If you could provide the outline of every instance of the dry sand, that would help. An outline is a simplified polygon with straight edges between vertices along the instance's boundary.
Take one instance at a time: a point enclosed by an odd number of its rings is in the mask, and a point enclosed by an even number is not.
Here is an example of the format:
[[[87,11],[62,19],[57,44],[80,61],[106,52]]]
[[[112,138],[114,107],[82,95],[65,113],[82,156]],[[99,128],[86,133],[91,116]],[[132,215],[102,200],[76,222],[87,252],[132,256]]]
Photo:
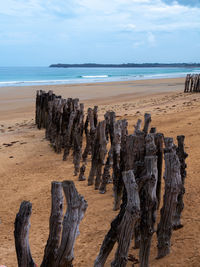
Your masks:
[[[51,89],[65,97],[78,97],[85,103],[86,107],[98,104],[101,119],[106,110],[111,109],[115,111],[119,118],[127,118],[129,123],[129,132],[133,131],[133,126],[139,118],[143,118],[144,112],[152,112],[152,126],[156,126],[158,130],[168,136],[176,137],[181,134],[185,135],[186,150],[189,155],[187,163],[186,193],[184,197],[185,207],[182,218],[184,228],[173,232],[171,254],[163,259],[155,260],[156,254],[156,236],[153,237],[151,252],[150,266],[169,266],[196,267],[200,266],[200,183],[199,178],[200,168],[199,159],[200,149],[199,145],[200,123],[200,94],[183,94],[184,79],[162,79],[141,81],[92,84],[24,87],[12,87],[0,88],[0,199],[0,265],[4,264],[8,267],[17,267],[13,235],[15,217],[22,200],[30,200],[34,206],[31,218],[30,243],[32,254],[36,263],[40,265],[48,234],[48,225],[51,202],[50,189],[52,180],[60,181],[68,179],[74,180],[78,190],[88,202],[88,208],[85,216],[80,226],[80,234],[76,241],[74,266],[88,267],[92,266],[105,235],[110,227],[110,223],[117,213],[113,211],[112,185],[108,185],[108,192],[104,195],[99,194],[93,187],[88,187],[86,182],[78,182],[73,173],[72,156],[66,162],[62,162],[62,155],[55,154],[44,137],[44,130],[37,130],[34,124],[34,103],[36,90],[41,89],[46,90]],[[133,249],[131,244],[130,253],[138,257],[138,252]],[[110,266],[113,254],[108,259],[106,266]],[[130,261],[127,266],[132,266]],[[12,144],[11,147],[5,144]],[[86,174],[88,175],[89,167]]]

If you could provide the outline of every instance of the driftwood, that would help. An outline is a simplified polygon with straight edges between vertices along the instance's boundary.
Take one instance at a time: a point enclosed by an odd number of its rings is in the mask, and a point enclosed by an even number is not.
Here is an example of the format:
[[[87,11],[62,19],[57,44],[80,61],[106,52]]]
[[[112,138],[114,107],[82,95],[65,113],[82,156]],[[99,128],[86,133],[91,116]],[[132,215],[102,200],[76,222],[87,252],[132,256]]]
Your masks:
[[[52,200],[51,213],[49,224],[49,237],[45,248],[43,261],[41,265],[41,267],[52,267],[56,266],[56,261],[58,248],[59,248],[61,233],[62,228],[63,210],[63,198],[62,187],[62,183],[58,182],[52,182],[51,193]]]
[[[30,218],[32,210],[32,205],[31,203],[27,201],[23,201],[21,204],[20,208],[15,220],[15,229],[14,231],[16,255],[17,254],[18,267],[36,267],[36,266],[32,258],[32,257],[29,244],[29,238]]]
[[[185,160],[188,156],[184,149],[184,142],[185,136],[183,135],[179,135],[181,136],[177,136],[178,146],[176,150],[180,163],[180,171],[182,183],[181,190],[178,196],[178,201],[176,209],[173,220],[173,229],[175,230],[183,227],[183,225],[181,223],[181,214],[184,208],[183,196],[184,196],[185,192],[184,183],[185,185],[186,171],[187,164],[186,166]]]
[[[139,256],[140,260],[140,267],[149,267],[149,259],[151,242],[152,236],[155,231],[154,227],[156,220],[157,198],[156,194],[156,190],[158,174],[157,165],[156,146],[154,142],[154,134],[148,134],[145,139],[146,143],[145,169],[146,169],[145,177],[140,178],[146,180],[142,187],[140,191],[141,210],[140,231],[141,235]]]
[[[173,226],[173,218],[176,210],[177,204],[177,198],[180,192],[182,184],[180,170],[180,163],[178,157],[176,153],[176,148],[173,142],[173,138],[164,138],[165,146],[164,152],[165,166],[165,171],[164,175],[165,183],[165,191],[164,195],[163,206],[161,210],[161,216],[157,231],[158,245],[158,254],[157,258],[161,258],[165,256],[170,253],[170,242]]]

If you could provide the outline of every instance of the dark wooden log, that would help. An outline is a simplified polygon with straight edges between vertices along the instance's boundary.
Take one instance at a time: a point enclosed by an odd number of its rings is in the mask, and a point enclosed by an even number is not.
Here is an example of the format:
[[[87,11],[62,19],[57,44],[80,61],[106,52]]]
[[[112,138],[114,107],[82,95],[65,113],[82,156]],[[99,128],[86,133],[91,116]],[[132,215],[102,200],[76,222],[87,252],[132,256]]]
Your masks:
[[[84,164],[83,164],[80,169],[79,180],[80,181],[85,181],[86,179],[85,175],[84,177],[85,170],[86,168]]]
[[[94,106],[93,110],[94,122],[94,127],[96,128],[98,124],[98,106]]]
[[[161,198],[161,194],[162,176],[163,158],[163,145],[164,135],[161,133],[156,133],[154,137],[155,137],[155,143],[157,151],[156,153],[157,159],[157,163],[158,175],[156,191],[157,201],[157,209],[159,209],[160,205]]]
[[[63,227],[61,243],[57,254],[56,266],[63,267],[72,267],[73,265],[72,263],[74,258],[74,254],[73,252],[75,240],[77,236],[79,233],[79,225],[84,216],[85,213],[87,208],[87,203],[84,199],[83,196],[79,195],[74,185],[74,181],[65,181],[62,183],[65,196],[67,203],[67,209],[63,222]]]
[[[134,124],[134,130],[135,128],[134,133],[135,134],[136,134],[141,131],[141,128],[142,120],[140,119],[139,118],[137,122],[135,126]]]
[[[129,170],[122,173],[123,179],[127,194],[127,204],[126,206],[124,215],[118,228],[118,237],[117,239],[118,243],[118,247],[115,254],[115,258],[113,262],[111,264],[112,267],[125,267],[127,263],[128,259],[128,252],[134,227],[135,223],[139,219],[140,215],[140,202],[138,190],[138,186],[137,186],[133,172],[133,170]]]
[[[61,135],[62,131],[62,122],[63,108],[65,104],[64,100],[59,98],[58,103],[56,107],[56,117],[55,121],[56,131],[55,142],[54,149],[56,153],[61,153],[62,147],[62,139]]]
[[[82,158],[85,165],[87,162],[87,158],[88,156],[91,152],[90,134],[89,131],[89,110],[88,108],[87,115],[85,123],[84,128],[86,139],[86,145],[84,151],[82,155]]]
[[[51,136],[52,121],[52,117],[53,103],[53,99],[51,100],[49,100],[48,103],[47,117],[47,121],[45,134],[45,138],[48,140],[50,140]]]
[[[68,127],[66,135],[65,145],[63,157],[63,160],[66,160],[70,152],[71,146],[72,146],[71,141],[71,135],[73,127],[74,119],[76,115],[76,114],[73,110],[70,115]]]
[[[32,257],[29,244],[29,238],[30,218],[32,210],[32,205],[31,203],[27,201],[23,201],[20,206],[20,208],[15,220],[15,229],[14,231],[16,255],[17,254],[18,267],[36,267],[36,266],[32,258]]]
[[[107,153],[107,143],[105,131],[106,126],[106,122],[105,120],[100,122],[99,121],[99,125],[97,131],[97,137],[99,140],[99,153],[97,163],[97,169],[95,183],[95,188],[96,190],[99,189],[100,185],[102,181],[101,176],[102,178],[102,168],[105,163],[105,157]],[[98,136],[99,134],[99,138]]]
[[[112,156],[113,158],[112,154],[113,156],[112,150],[112,146],[109,151],[105,165],[104,170],[102,177],[102,182],[99,189],[99,192],[102,194],[106,193],[106,187],[109,182],[111,179],[110,170],[112,166],[113,161]]]
[[[94,267],[102,267],[104,266],[107,259],[114,246],[117,241],[118,233],[119,226],[122,220],[125,213],[125,210],[127,202],[127,194],[125,189],[123,192],[122,204],[121,204],[119,213],[111,223],[111,226],[108,232],[105,237],[101,246],[99,254],[96,259],[94,265]]]
[[[93,185],[94,181],[94,177],[96,176],[95,183],[95,188],[96,190],[99,189],[100,184],[101,180],[102,169],[107,151],[106,147],[107,143],[105,132],[106,125],[106,121],[105,120],[101,122],[99,122],[96,132],[95,140],[94,142],[94,146],[92,150],[92,163],[90,173],[88,179],[88,185]]]
[[[74,139],[73,143],[74,147],[73,156],[74,170],[74,174],[75,176],[78,175],[80,168],[80,164],[82,153],[83,132],[84,122],[84,106],[81,102],[80,107],[81,108],[77,111],[77,115],[74,121],[74,132],[73,130],[74,135]]]
[[[144,118],[144,126],[143,131],[146,135],[148,132],[151,121],[151,114],[145,113]]]
[[[118,120],[120,121],[116,121],[114,125],[114,131],[113,150],[113,182],[114,200],[114,205],[113,210],[118,210],[120,206],[122,194],[122,188],[121,184],[122,180],[120,166],[120,160],[121,146],[122,128],[122,121]]]
[[[148,134],[145,139],[146,143],[145,170],[146,168],[145,178],[144,176],[145,181],[140,191],[141,211],[140,230],[141,236],[139,257],[140,267],[149,267],[149,259],[151,243],[152,236],[155,231],[154,227],[156,220],[157,199],[156,192],[157,180],[158,176],[157,163],[157,158],[156,154],[157,150],[154,140],[154,134]]]
[[[43,263],[42,261],[41,267],[55,267],[57,255],[57,253],[60,243],[61,232],[62,228],[63,210],[63,198],[62,187],[62,183],[58,182],[52,182],[51,189],[52,204],[51,207],[51,214],[49,222],[49,236],[44,252]]]
[[[177,204],[177,198],[180,192],[181,186],[182,184],[180,170],[180,163],[178,157],[176,153],[176,148],[173,142],[173,138],[164,138],[165,146],[164,152],[165,166],[164,181],[165,179],[165,191],[164,195],[163,206],[161,210],[161,216],[157,231],[158,245],[157,244],[158,249],[158,253],[157,257],[158,259],[163,257],[170,253],[171,238],[173,225],[173,218],[176,210]]]
[[[185,81],[185,85],[184,92],[188,92],[189,91],[190,79],[190,77],[191,79],[190,74],[187,74]]]
[[[178,196],[178,201],[176,209],[173,220],[173,229],[176,230],[182,228],[183,226],[181,223],[181,214],[184,208],[184,204],[183,199],[185,192],[185,187],[184,187],[186,175],[186,170],[187,166],[185,162],[185,160],[188,156],[188,155],[185,151],[184,146],[184,142],[185,136],[183,135],[179,135],[181,136],[177,136],[178,146],[176,150],[180,163],[180,171],[182,183],[181,190]]]
[[[98,107],[96,106],[95,105],[94,110],[88,107],[88,113],[86,121],[87,124],[85,126],[86,136],[86,146],[83,155],[82,154],[83,161],[86,165],[87,161],[88,154],[93,153],[94,146],[96,134],[96,124],[98,120],[98,116],[97,111],[98,113]],[[88,123],[90,126],[90,130],[88,130]]]

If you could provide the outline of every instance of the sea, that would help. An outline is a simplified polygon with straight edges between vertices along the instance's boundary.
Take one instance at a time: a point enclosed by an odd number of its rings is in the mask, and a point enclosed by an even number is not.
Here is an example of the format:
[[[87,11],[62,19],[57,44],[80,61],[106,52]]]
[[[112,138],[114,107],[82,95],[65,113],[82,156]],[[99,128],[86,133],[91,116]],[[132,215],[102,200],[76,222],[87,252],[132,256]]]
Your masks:
[[[186,68],[174,67],[163,68],[159,67],[135,68],[61,68],[39,67],[0,67],[0,87],[11,86],[26,86],[37,85],[66,84],[89,83],[109,82],[118,81],[123,81],[142,80],[149,79],[168,78],[185,77],[187,73],[200,73],[200,68],[192,68],[184,67]]]

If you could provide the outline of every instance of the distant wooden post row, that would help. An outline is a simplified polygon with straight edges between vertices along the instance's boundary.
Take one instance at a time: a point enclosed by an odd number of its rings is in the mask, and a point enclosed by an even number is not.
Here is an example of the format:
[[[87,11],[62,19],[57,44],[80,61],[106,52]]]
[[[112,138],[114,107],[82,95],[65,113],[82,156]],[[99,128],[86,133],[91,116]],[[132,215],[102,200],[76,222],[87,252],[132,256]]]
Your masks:
[[[190,93],[195,92],[200,92],[200,74],[187,74],[185,81],[185,86],[184,91],[185,93],[192,92]]]
[[[94,185],[94,189],[99,190],[99,193],[104,194],[108,183],[113,182],[114,202],[113,209],[119,211],[104,239],[94,265],[96,267],[103,267],[116,242],[117,244],[116,254],[110,266],[116,267],[127,266],[129,246],[133,238],[135,242],[135,248],[139,249],[139,261],[140,267],[148,267],[152,236],[156,231],[158,243],[158,251],[157,258],[161,258],[170,253],[171,236],[173,231],[182,227],[181,214],[184,206],[183,197],[185,190],[184,185],[186,174],[186,165],[185,160],[188,156],[184,148],[184,135],[177,136],[178,146],[175,145],[172,138],[166,137],[154,127],[150,127],[151,121],[151,115],[146,113],[144,117],[144,124],[141,130],[142,120],[138,120],[132,133],[128,133],[128,123],[126,119],[116,121],[116,114],[112,111],[107,111],[102,122],[98,120],[98,107],[89,108],[84,115],[84,105],[80,103],[78,99],[69,98],[66,100],[50,91],[48,93],[38,90],[36,98],[36,116],[35,120],[38,128],[45,128],[45,136],[57,154],[63,152],[63,160],[67,160],[72,150],[74,169],[74,175],[79,175],[77,180],[82,181],[86,180],[85,173],[89,161],[91,163],[87,182],[88,186]],[[42,267],[49,266],[55,267],[72,266],[73,254],[73,248],[79,223],[83,216],[87,206],[83,198],[79,196],[72,182],[66,181],[62,183],[52,182],[52,210],[50,220],[50,229],[49,238],[46,245]],[[19,266],[34,266],[28,243],[24,246],[23,238],[28,240],[29,219],[31,211],[31,203],[23,202],[16,218],[15,229],[15,240]],[[62,187],[68,204],[68,209],[62,225],[62,212],[63,202]],[[164,157],[164,177],[165,183],[162,208],[160,208],[163,159]],[[160,210],[160,221],[156,228],[156,217]],[[19,262],[29,262],[31,265],[24,265]],[[70,216],[74,217],[70,222]],[[60,242],[61,231],[62,237]]]

